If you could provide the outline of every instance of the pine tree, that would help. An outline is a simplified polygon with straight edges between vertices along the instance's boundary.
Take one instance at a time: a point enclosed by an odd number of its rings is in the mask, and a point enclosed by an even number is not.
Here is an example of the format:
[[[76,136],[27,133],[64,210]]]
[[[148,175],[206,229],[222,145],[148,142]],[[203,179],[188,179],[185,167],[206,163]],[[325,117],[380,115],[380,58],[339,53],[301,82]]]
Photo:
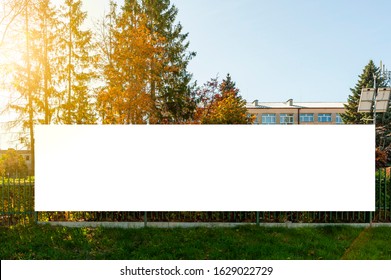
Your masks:
[[[350,89],[352,93],[348,98],[348,102],[345,106],[345,114],[340,114],[345,124],[369,124],[373,123],[373,113],[358,113],[358,106],[362,88],[374,88],[374,74],[376,77],[376,83],[378,88],[387,86],[387,82],[380,74],[380,70],[374,63],[371,59],[364,69],[363,72],[360,76],[355,88]],[[376,166],[381,167],[391,162],[391,139],[389,135],[391,135],[391,113],[390,109],[386,112],[376,114]]]
[[[28,145],[31,151],[32,173],[34,173],[35,153],[34,137],[35,137],[34,125],[36,122],[36,116],[37,100],[39,100],[38,94],[39,90],[37,84],[38,76],[35,70],[37,63],[33,60],[32,41],[31,34],[36,12],[34,8],[36,1],[30,0],[23,0],[16,3],[22,6],[18,7],[20,13],[17,15],[18,21],[14,20],[16,31],[19,23],[21,29],[15,32],[20,33],[21,43],[21,47],[20,51],[23,58],[21,62],[14,62],[14,68],[15,70],[12,77],[14,89],[20,94],[20,99],[13,103],[9,104],[9,108],[17,112],[18,116],[15,124],[22,125],[22,129],[28,131]]]
[[[92,52],[92,32],[89,30],[82,30],[82,25],[87,17],[87,13],[81,10],[82,0],[65,0],[64,4],[61,8],[62,11],[60,16],[63,26],[63,35],[59,47],[62,53],[59,57],[59,64],[67,67],[60,69],[61,73],[59,77],[60,86],[62,90],[60,111],[57,116],[57,122],[68,124],[92,124],[96,122],[95,112],[93,107],[92,94],[90,88],[90,81],[95,77],[92,67],[92,63],[94,60],[94,56]]]
[[[15,47],[14,54],[20,53],[22,58],[20,61],[16,59],[13,63],[13,71],[12,75],[13,87],[20,97],[10,102],[8,107],[19,114],[14,123],[17,126],[21,125],[23,131],[28,131],[28,137],[24,137],[23,143],[28,145],[31,151],[32,168],[34,168],[35,157],[34,140],[34,125],[38,123],[50,123],[52,111],[49,104],[54,91],[54,85],[51,70],[54,65],[52,60],[56,42],[52,39],[59,34],[56,32],[55,11],[50,5],[50,0],[25,0],[13,2],[12,9],[19,12],[14,16],[10,26],[10,36],[15,36],[19,38],[19,44],[22,48]]]
[[[372,88],[374,85],[374,74],[377,78],[376,81],[378,87],[384,86],[384,81],[380,77],[380,72],[379,68],[375,66],[374,61],[370,60],[363,70],[363,74],[359,75],[359,79],[355,87],[350,89],[352,95],[349,95],[347,104],[345,106],[345,113],[341,114],[344,123],[349,124],[363,124],[372,123],[372,117],[370,113],[359,113],[358,109],[362,88]]]
[[[190,60],[195,56],[195,52],[188,52],[189,42],[187,41],[188,33],[183,33],[183,29],[180,23],[175,22],[179,10],[167,0],[156,1],[150,0],[127,0],[136,10],[147,15],[147,26],[154,38],[165,38],[158,41],[163,50],[163,55],[158,56],[154,54],[151,58],[151,65],[150,69],[151,73],[150,85],[151,89],[151,96],[154,106],[154,113],[150,118],[150,122],[155,123],[180,123],[185,122],[191,119],[195,110],[194,93],[195,85],[191,83],[192,76],[187,69]]]
[[[34,72],[37,76],[37,86],[39,87],[40,95],[39,93],[40,98],[37,99],[38,111],[43,113],[39,120],[42,124],[50,124],[55,110],[56,110],[55,100],[58,96],[58,89],[56,88],[57,70],[58,66],[56,62],[57,54],[57,46],[61,37],[57,15],[58,11],[52,6],[50,0],[38,0],[36,7],[36,15],[37,13],[36,25],[31,31],[33,44],[32,49],[33,58],[36,62],[37,66]]]

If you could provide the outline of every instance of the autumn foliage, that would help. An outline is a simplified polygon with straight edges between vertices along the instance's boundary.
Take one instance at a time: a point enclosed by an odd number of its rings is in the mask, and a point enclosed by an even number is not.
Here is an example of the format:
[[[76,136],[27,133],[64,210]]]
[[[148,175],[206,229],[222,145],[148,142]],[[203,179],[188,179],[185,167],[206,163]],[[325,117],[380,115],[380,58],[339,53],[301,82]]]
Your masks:
[[[387,162],[387,160],[388,156],[386,151],[379,149],[381,148],[376,148],[376,169],[381,168],[386,166]]]
[[[246,102],[239,94],[239,89],[238,89],[228,73],[226,77],[220,84],[217,78],[209,80],[202,88],[197,91],[198,105],[195,116],[195,122],[203,124],[249,124],[253,122],[253,117],[248,115],[246,107]]]
[[[135,13],[130,9],[125,9],[116,22],[116,28],[113,30],[111,59],[104,69],[104,74],[107,84],[98,95],[98,107],[103,123],[126,124],[143,124],[149,116],[153,114],[153,99],[151,93],[150,81],[155,78],[154,76],[156,72],[152,71],[153,66],[156,69],[162,67],[161,60],[157,58],[162,56],[163,51],[160,46],[165,39],[151,33],[147,26],[148,19],[145,14]]]

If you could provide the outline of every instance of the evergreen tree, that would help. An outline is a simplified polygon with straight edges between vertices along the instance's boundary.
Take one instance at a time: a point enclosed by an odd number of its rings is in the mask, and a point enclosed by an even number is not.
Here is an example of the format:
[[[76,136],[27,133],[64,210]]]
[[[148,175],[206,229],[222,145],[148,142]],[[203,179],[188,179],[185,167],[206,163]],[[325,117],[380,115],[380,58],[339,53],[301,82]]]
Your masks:
[[[359,75],[359,79],[355,87],[350,89],[351,93],[348,98],[348,102],[345,106],[345,113],[341,114],[342,119],[344,123],[349,124],[363,124],[372,123],[372,114],[368,113],[359,113],[358,109],[362,88],[372,88],[374,85],[374,74],[377,78],[376,81],[378,87],[384,86],[384,81],[380,77],[380,72],[379,68],[375,66],[374,62],[371,59],[365,67],[362,74]]]
[[[34,72],[37,77],[37,85],[40,92],[39,97],[41,98],[37,99],[38,111],[43,114],[39,119],[39,122],[45,124],[50,124],[54,113],[56,109],[56,98],[58,98],[58,90],[56,87],[56,81],[58,77],[57,73],[58,65],[56,61],[58,55],[57,48],[61,35],[59,27],[59,22],[57,18],[58,11],[52,6],[50,0],[39,0],[36,6],[37,12],[36,24],[31,33],[33,42],[32,51],[32,56],[36,62],[36,68]]]
[[[22,125],[23,130],[27,130],[29,137],[29,147],[31,151],[32,173],[34,173],[35,153],[34,137],[35,135],[34,128],[37,118],[37,105],[39,98],[38,76],[35,70],[38,64],[34,60],[32,48],[33,45],[31,36],[32,28],[35,24],[36,14],[35,6],[38,2],[35,0],[25,0],[16,2],[20,13],[15,16],[15,32],[20,34],[19,36],[21,40],[20,44],[21,48],[20,51],[23,57],[22,61],[14,61],[14,68],[15,70],[12,76],[14,89],[19,93],[20,97],[15,103],[9,104],[9,108],[17,112],[18,116],[15,125]]]
[[[63,27],[63,35],[59,45],[62,55],[59,56],[59,64],[66,66],[60,69],[59,81],[62,92],[60,110],[57,116],[57,122],[68,124],[92,124],[96,122],[92,93],[90,87],[90,82],[95,76],[92,67],[92,63],[95,59],[92,53],[92,32],[89,30],[82,30],[82,25],[87,17],[87,13],[81,10],[82,0],[65,0],[63,5],[60,17]]]
[[[380,70],[371,59],[364,69],[363,72],[360,76],[355,88],[350,89],[352,93],[348,98],[348,102],[345,106],[345,114],[340,114],[345,124],[369,124],[373,123],[373,112],[369,113],[358,113],[358,106],[362,88],[374,88],[374,74],[376,77],[376,82],[377,88],[386,87],[388,82],[380,75]],[[383,113],[377,112],[376,117],[376,166],[381,167],[391,162],[391,112],[390,109],[388,111]]]
[[[14,90],[18,93],[19,98],[10,101],[9,108],[15,111],[19,114],[17,118],[14,122],[15,125],[21,125],[23,130],[27,130],[29,135],[24,142],[28,144],[31,151],[32,167],[34,168],[35,155],[34,142],[34,125],[38,123],[50,123],[51,116],[53,111],[50,103],[53,97],[54,89],[54,83],[52,77],[52,71],[55,66],[53,62],[55,49],[58,42],[54,39],[59,37],[56,20],[56,10],[50,4],[50,0],[24,0],[13,2],[12,9],[19,12],[13,16],[12,27],[9,35],[18,37],[20,48],[15,45],[14,54],[20,53],[23,60],[15,60],[13,63],[12,81]]]
[[[147,17],[147,26],[153,37],[159,44],[163,51],[163,55],[153,55],[151,58],[151,67],[150,92],[154,106],[153,115],[150,116],[150,123],[178,123],[185,122],[191,119],[195,110],[194,93],[195,85],[191,83],[192,75],[187,71],[187,67],[191,59],[195,56],[195,52],[188,52],[189,42],[187,41],[188,33],[183,33],[182,27],[180,23],[175,23],[178,12],[178,9],[167,0],[156,1],[150,0],[127,0],[131,5],[135,11],[144,13]],[[164,40],[156,40],[162,37]]]

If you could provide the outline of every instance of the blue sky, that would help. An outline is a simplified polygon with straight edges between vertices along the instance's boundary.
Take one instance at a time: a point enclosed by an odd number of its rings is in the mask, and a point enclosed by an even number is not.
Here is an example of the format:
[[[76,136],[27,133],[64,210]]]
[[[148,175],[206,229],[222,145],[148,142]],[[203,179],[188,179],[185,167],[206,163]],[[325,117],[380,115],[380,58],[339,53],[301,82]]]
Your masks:
[[[195,1],[178,0],[173,2],[179,9],[179,18],[189,35],[191,46],[198,54],[192,63],[190,69],[194,74],[194,78],[203,82],[218,73],[223,78],[228,71],[237,83],[243,97],[250,101],[257,99],[264,101],[284,101],[290,98],[300,101],[345,101],[350,93],[349,88],[354,86],[364,66],[372,59],[378,64],[382,59],[385,64],[391,63],[391,48],[389,15],[391,1],[362,1],[278,0],[273,1],[245,0],[199,0]]]
[[[389,16],[391,1],[383,0],[294,0],[212,0],[171,0],[179,10],[178,19],[183,26],[185,32],[189,32],[190,49],[197,52],[197,56],[192,61],[189,68],[200,85],[217,75],[222,79],[229,72],[240,90],[243,97],[249,101],[256,99],[263,101],[284,101],[291,98],[297,101],[346,101],[352,87],[356,84],[359,75],[371,58],[378,66],[381,60],[391,68],[391,46]],[[89,12],[91,17],[97,17],[102,11],[109,1],[84,0],[84,7]]]

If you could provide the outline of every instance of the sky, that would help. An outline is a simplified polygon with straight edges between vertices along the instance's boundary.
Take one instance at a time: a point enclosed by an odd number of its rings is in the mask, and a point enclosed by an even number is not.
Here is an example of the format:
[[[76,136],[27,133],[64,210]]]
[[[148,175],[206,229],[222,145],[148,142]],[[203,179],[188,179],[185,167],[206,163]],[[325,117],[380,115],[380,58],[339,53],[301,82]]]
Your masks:
[[[285,101],[291,98],[303,102],[337,102],[346,101],[350,93],[350,88],[354,87],[365,65],[372,59],[376,65],[380,65],[380,60],[391,68],[391,45],[389,15],[391,8],[391,0],[275,0],[170,0],[178,9],[177,21],[182,24],[184,32],[189,32],[190,50],[197,52],[197,56],[190,62],[189,69],[193,74],[193,79],[200,85],[217,76],[222,79],[230,73],[244,99],[250,102],[256,99],[264,102],[273,101]],[[89,14],[91,20],[101,17],[110,0],[83,0],[83,7]],[[120,4],[124,1],[118,0]]]
[[[290,99],[300,102],[345,102],[350,94],[350,88],[354,87],[365,65],[372,59],[378,66],[381,60],[391,71],[391,45],[389,15],[391,8],[391,0],[276,0],[170,0],[178,9],[177,21],[182,24],[184,32],[189,33],[190,51],[197,51],[197,56],[190,62],[189,69],[198,85],[202,85],[212,78],[218,77],[222,80],[229,72],[243,96],[249,103],[256,99],[263,102],[284,101]],[[93,21],[101,18],[108,9],[109,0],[83,0],[83,9],[88,12],[87,24],[91,26]],[[0,148],[4,147],[4,141],[0,140]],[[53,0],[61,4],[64,0]],[[118,0],[119,5],[124,0]]]
[[[262,101],[285,101],[291,98],[297,101],[346,101],[351,87],[355,86],[359,75],[371,58],[378,65],[380,60],[391,65],[391,45],[389,15],[391,8],[391,1],[371,0],[350,1],[346,0],[276,0],[272,1],[256,0],[196,0],[198,1],[178,0],[173,2],[179,9],[178,17],[188,34],[192,50],[197,51],[198,55],[190,65],[190,69],[194,74],[194,78],[202,83],[218,74],[223,78],[229,72],[246,100],[251,101],[258,99]]]

